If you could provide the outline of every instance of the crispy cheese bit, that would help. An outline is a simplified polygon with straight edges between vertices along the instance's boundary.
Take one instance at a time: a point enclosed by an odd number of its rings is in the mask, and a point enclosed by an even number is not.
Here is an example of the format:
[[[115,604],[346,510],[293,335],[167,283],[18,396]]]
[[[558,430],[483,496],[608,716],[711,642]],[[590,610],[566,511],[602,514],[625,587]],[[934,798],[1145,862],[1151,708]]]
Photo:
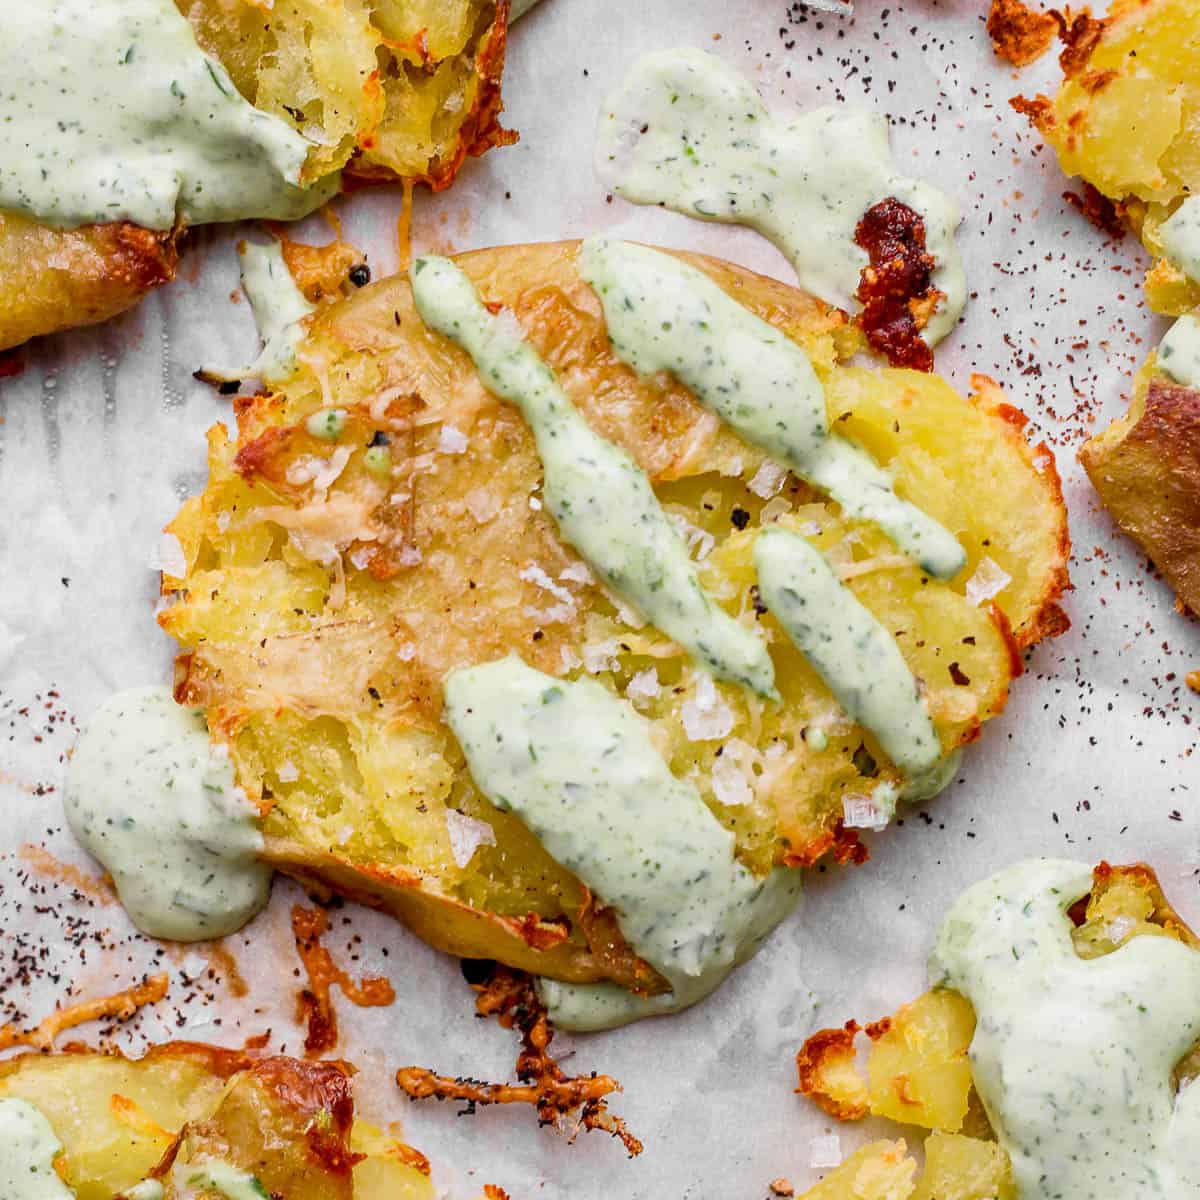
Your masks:
[[[0,1028],[0,1051],[23,1045],[46,1051],[51,1050],[58,1035],[65,1030],[96,1020],[112,1018],[122,1021],[128,1020],[143,1006],[158,1002],[167,994],[169,983],[167,974],[163,973],[152,977],[133,987],[111,995],[77,1003],[56,1011],[47,1017],[34,1029],[22,1030],[11,1024]]]
[[[1039,11],[1019,0],[992,0],[986,27],[996,56],[1018,67],[1026,66],[1043,55],[1062,28],[1058,14],[1050,11]]]
[[[936,262],[926,249],[925,221],[914,209],[891,196],[869,209],[856,226],[854,243],[867,252],[870,264],[863,268],[856,296],[864,308],[858,321],[871,347],[886,357],[890,365],[930,372],[933,368],[933,351],[919,334],[943,296],[931,283]]]
[[[299,993],[298,1004],[299,1019],[308,1025],[305,1041],[306,1056],[315,1057],[334,1048],[338,1040],[338,1024],[331,994],[334,983],[351,1002],[362,1007],[388,1006],[396,999],[393,987],[385,977],[368,977],[357,983],[337,965],[320,939],[329,929],[328,914],[321,908],[310,909],[297,905],[292,908],[292,927],[297,950],[308,976],[308,985]]]
[[[859,1120],[867,1115],[869,1094],[867,1085],[857,1070],[855,1040],[861,1027],[852,1019],[842,1028],[824,1029],[809,1037],[796,1056],[799,1085],[796,1090],[815,1102],[826,1112],[840,1121]]]
[[[519,1084],[489,1083],[473,1079],[442,1076],[422,1067],[401,1067],[396,1074],[397,1085],[413,1100],[433,1098],[465,1101],[467,1113],[473,1113],[479,1105],[523,1103],[535,1106],[540,1124],[561,1128],[565,1120],[573,1118],[575,1130],[601,1129],[622,1142],[631,1158],[641,1153],[643,1145],[607,1107],[606,1097],[622,1088],[617,1081],[608,1075],[566,1076],[548,1050],[555,1034],[529,975],[499,965],[484,983],[471,985],[478,994],[476,1008],[478,1016],[495,1016],[504,1029],[516,1027],[522,1035],[522,1047],[515,1066]]]

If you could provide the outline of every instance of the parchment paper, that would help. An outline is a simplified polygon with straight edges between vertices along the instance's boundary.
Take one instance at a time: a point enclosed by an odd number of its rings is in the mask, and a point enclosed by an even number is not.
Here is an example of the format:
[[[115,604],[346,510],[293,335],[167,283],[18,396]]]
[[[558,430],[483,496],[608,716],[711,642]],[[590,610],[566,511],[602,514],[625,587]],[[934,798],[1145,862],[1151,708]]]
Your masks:
[[[1083,435],[1122,410],[1130,372],[1162,330],[1140,301],[1141,257],[1132,243],[1111,247],[1060,199],[1067,183],[1007,100],[1049,86],[1050,61],[1018,76],[994,61],[984,33],[985,0],[861,0],[853,20],[805,12],[783,0],[546,0],[513,31],[505,89],[508,115],[522,142],[469,165],[449,194],[417,197],[415,245],[446,250],[581,235],[598,229],[717,253],[790,281],[788,264],[757,235],[609,200],[591,174],[592,127],[604,96],[639,52],[683,43],[706,47],[755,77],[772,107],[787,111],[844,98],[891,114],[897,158],[959,197],[966,217],[961,235],[973,296],[963,325],[938,352],[938,368],[964,390],[975,369],[995,375],[1051,444],[1066,482],[1075,548],[1070,634],[1034,654],[1004,716],[987,727],[949,792],[872,841],[869,865],[813,875],[803,908],[715,998],[687,1014],[573,1042],[569,1066],[615,1073],[627,1089],[614,1105],[648,1146],[637,1162],[595,1132],[570,1145],[523,1110],[488,1110],[461,1120],[450,1105],[413,1106],[395,1094],[390,1073],[404,1063],[506,1079],[516,1051],[513,1036],[476,1018],[458,966],[386,920],[347,905],[326,943],[343,965],[392,978],[398,999],[390,1009],[359,1010],[341,1001],[342,1054],[361,1065],[360,1108],[380,1119],[402,1118],[408,1138],[432,1157],[439,1185],[468,1198],[492,1180],[521,1200],[537,1197],[761,1197],[773,1177],[811,1185],[810,1145],[831,1123],[794,1093],[793,1051],[814,1027],[883,1014],[921,989],[934,925],[961,887],[1024,855],[1151,860],[1182,912],[1199,921],[1195,742],[1200,703],[1182,681],[1200,662],[1200,634],[1098,507],[1073,454]],[[112,689],[166,679],[172,650],[153,622],[160,527],[204,480],[203,431],[229,408],[190,373],[205,360],[234,361],[255,349],[247,305],[238,302],[233,229],[194,237],[178,281],[111,325],[36,344],[21,375],[0,384],[0,1019],[37,1020],[64,994],[95,995],[165,963],[174,980],[167,1000],[115,1034],[123,1047],[179,1036],[236,1044],[269,1028],[273,1048],[297,1052],[295,956],[287,916],[300,890],[279,881],[270,910],[230,943],[252,988],[241,1002],[203,972],[206,953],[166,950],[134,934],[121,912],[30,866],[28,843],[95,874],[63,828],[60,795],[64,757],[80,724]],[[350,236],[366,247],[376,277],[394,268],[398,191],[387,189],[341,203]],[[867,1131],[842,1128],[845,1152]]]

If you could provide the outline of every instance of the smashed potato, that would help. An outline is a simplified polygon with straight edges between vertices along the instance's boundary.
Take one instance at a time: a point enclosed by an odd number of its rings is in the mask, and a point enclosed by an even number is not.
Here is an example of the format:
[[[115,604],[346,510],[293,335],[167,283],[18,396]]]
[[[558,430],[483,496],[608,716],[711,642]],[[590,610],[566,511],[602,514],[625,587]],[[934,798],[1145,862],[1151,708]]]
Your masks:
[[[1188,197],[1200,194],[1200,7],[1190,0],[1115,0],[1104,20],[1078,13],[1069,27],[1062,61],[1066,77],[1056,96],[1014,100],[1056,152],[1064,172],[1081,177],[1096,196],[1134,227],[1155,260],[1145,279],[1146,300],[1155,311],[1177,317],[1200,307],[1200,284],[1166,257],[1160,228]],[[1139,544],[1175,590],[1183,607],[1200,610],[1200,449],[1200,397],[1156,372],[1153,358],[1138,380],[1130,411],[1084,445],[1079,456],[1100,497],[1121,528]]]
[[[54,1167],[79,1200],[112,1200],[147,1178],[160,1178],[169,1200],[177,1194],[172,1179],[172,1166],[215,1159],[255,1176],[263,1195],[286,1196],[290,1200],[433,1200],[427,1160],[412,1148],[355,1119],[350,1069],[339,1063],[260,1057],[191,1043],[173,1043],[153,1048],[141,1059],[81,1050],[48,1055],[28,1054],[0,1063],[0,1099],[22,1099],[34,1105],[48,1119],[62,1148]]]
[[[239,399],[236,441],[219,425],[209,433],[209,484],[172,522],[187,568],[164,579],[163,628],[180,642],[176,698],[205,709],[213,736],[229,746],[241,784],[262,809],[269,858],[285,871],[387,909],[442,949],[580,983],[608,978],[645,991],[664,985],[626,946],[612,914],[554,860],[515,815],[494,808],[472,783],[460,749],[442,720],[441,681],[450,670],[516,652],[541,671],[570,678],[586,672],[637,703],[675,774],[693,780],[751,870],[865,856],[854,831],[843,827],[843,801],[901,777],[870,734],[850,722],[806,660],[755,602],[754,534],[772,521],[803,533],[830,556],[853,593],[888,626],[920,679],[947,755],[1002,709],[1023,648],[1061,629],[1067,537],[1059,486],[1049,452],[1026,445],[1021,417],[986,379],[968,402],[938,378],[912,371],[845,369],[837,361],[855,345],[843,315],[784,285],[708,258],[681,256],[807,348],[825,382],[831,423],[889,467],[899,491],[955,531],[969,563],[950,585],[927,578],[873,526],[843,517],[834,504],[783,472],[765,487],[764,456],[708,415],[679,383],[637,377],[609,348],[599,300],[577,273],[574,242],[479,251],[457,259],[490,304],[508,306],[588,422],[636,458],[692,545],[703,583],[717,601],[768,636],[783,704],[774,705],[698,674],[680,648],[616,604],[558,535],[539,498],[541,468],[530,432],[515,409],[486,392],[467,356],[420,321],[405,278],[380,282],[311,317],[299,349],[300,369],[278,394]],[[336,408],[337,439],[314,435],[308,417]],[[729,727],[715,736],[702,728],[710,711]],[[747,802],[724,789],[734,771]]]
[[[1115,202],[1137,201],[1155,211],[1171,206],[1200,186],[1200,88],[1196,76],[1200,14],[1192,0],[1115,0],[1104,20],[1081,14],[1066,33],[1068,43],[1061,59],[1066,79],[1055,96],[1016,101],[1057,154],[1065,173],[1079,176]]]
[[[292,125],[313,142],[304,173],[309,183],[340,170],[350,180],[424,182],[437,191],[449,186],[465,159],[516,139],[499,125],[508,0],[331,0],[176,0],[203,49],[220,60],[247,101]],[[0,212],[0,351],[36,336],[103,321],[132,307],[143,295],[174,276],[176,233],[159,234],[124,223],[62,230],[15,213]]]
[[[967,1053],[976,1027],[973,1007],[962,995],[947,989],[934,989],[864,1030],[870,1040],[865,1079],[855,1065],[858,1022],[812,1035],[797,1055],[799,1090],[840,1121],[879,1116],[933,1130],[925,1145],[925,1172],[915,1187],[908,1184],[902,1164],[904,1143],[875,1143],[851,1158],[800,1200],[883,1195],[903,1200],[1016,1200],[1010,1161],[996,1140],[974,1087]],[[1092,891],[1071,910],[1075,951],[1084,959],[1109,954],[1136,936],[1169,937],[1200,949],[1199,940],[1166,900],[1153,870],[1143,864],[1116,867],[1103,862],[1094,870]],[[866,1161],[875,1163],[874,1171],[895,1180],[894,1191],[854,1191],[851,1186]],[[1181,1083],[1195,1076],[1200,1056],[1199,1047],[1178,1066],[1177,1075]]]
[[[1134,400],[1128,412],[1083,445],[1078,454],[1098,495],[1121,529],[1138,543],[1176,593],[1180,606],[1200,614],[1200,391],[1176,384],[1150,367],[1137,378]]]

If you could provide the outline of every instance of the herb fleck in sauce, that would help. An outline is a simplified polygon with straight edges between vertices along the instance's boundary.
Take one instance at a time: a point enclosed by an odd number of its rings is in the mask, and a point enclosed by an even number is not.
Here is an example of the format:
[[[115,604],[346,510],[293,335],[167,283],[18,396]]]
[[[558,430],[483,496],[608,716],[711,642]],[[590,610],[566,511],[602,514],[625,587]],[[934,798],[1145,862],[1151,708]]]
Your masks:
[[[137,927],[149,935],[187,942],[218,937],[239,929],[267,904],[272,870],[257,860],[263,845],[255,808],[236,786],[230,758],[212,746],[203,716],[176,704],[167,688],[141,688],[119,693],[103,705],[87,726],[71,759],[65,790],[65,813],[76,837],[111,873],[123,904]]]
[[[867,255],[855,242],[856,226],[868,209],[893,196],[924,217],[928,249],[937,263],[932,282],[946,297],[922,333],[932,345],[947,335],[957,323],[966,300],[965,276],[953,235],[961,219],[956,204],[936,188],[898,173],[891,159],[886,119],[873,113],[838,106],[819,109],[788,122],[773,118],[752,86],[718,58],[694,48],[651,53],[638,60],[606,103],[597,138],[597,170],[620,195],[636,203],[663,205],[701,219],[748,224],[773,241],[792,262],[803,288],[850,312]]]
[[[1200,1037],[1200,952],[1167,937],[1135,936],[1111,954],[1085,961],[1074,952],[1068,909],[1092,889],[1092,874],[1088,866],[1067,861],[1035,860],[1014,865],[968,890],[956,902],[943,923],[929,967],[933,983],[957,989],[973,1003],[978,1021],[970,1052],[974,1080],[1000,1142],[1011,1158],[1021,1200],[1090,1200],[1124,1195],[1142,1200],[1189,1200],[1200,1193],[1200,1086],[1193,1082],[1177,1096],[1172,1072]]]
[[[674,1011],[698,1001],[714,989],[737,963],[745,959],[794,905],[799,894],[800,873],[782,868],[759,880],[735,860],[733,836],[711,814],[693,784],[675,777],[650,739],[648,724],[634,709],[593,680],[561,681],[511,658],[453,672],[444,681],[447,720],[460,742],[476,785],[500,808],[514,810],[553,856],[614,908],[622,932],[636,952],[669,979],[674,992],[663,997],[639,998],[616,986],[581,987],[541,981],[555,1023],[571,1029],[603,1029],[651,1014]]]
[[[705,594],[685,546],[656,497],[646,475],[626,452],[594,433],[561,388],[553,372],[528,343],[511,312],[492,316],[481,302],[470,280],[455,264],[441,257],[418,258],[410,273],[416,305],[425,323],[463,348],[471,356],[486,388],[518,406],[534,435],[544,471],[544,502],[564,537],[612,589],[716,676],[746,685],[762,695],[775,696],[773,666],[764,642],[752,631],[741,626]]]

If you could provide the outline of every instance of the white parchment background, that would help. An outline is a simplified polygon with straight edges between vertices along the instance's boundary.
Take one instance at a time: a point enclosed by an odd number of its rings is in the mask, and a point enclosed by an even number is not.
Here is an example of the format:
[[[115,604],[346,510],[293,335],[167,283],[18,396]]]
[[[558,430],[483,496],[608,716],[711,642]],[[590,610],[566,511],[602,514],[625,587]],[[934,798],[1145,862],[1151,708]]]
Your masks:
[[[961,234],[974,296],[962,326],[939,353],[939,369],[964,389],[973,369],[995,375],[1051,442],[1066,483],[1075,547],[1070,635],[1035,653],[1006,713],[968,755],[956,786],[873,842],[868,866],[814,876],[803,908],[717,996],[689,1014],[575,1042],[571,1065],[613,1072],[627,1087],[614,1106],[648,1145],[635,1163],[600,1134],[569,1144],[521,1111],[492,1110],[459,1120],[452,1106],[411,1106],[393,1093],[390,1071],[406,1062],[504,1078],[516,1050],[511,1035],[476,1019],[457,966],[384,919],[347,906],[327,942],[341,962],[390,976],[399,996],[392,1008],[362,1011],[342,1002],[343,1054],[363,1067],[359,1104],[381,1119],[403,1118],[408,1138],[434,1158],[437,1180],[456,1196],[472,1196],[487,1179],[518,1197],[760,1197],[775,1176],[811,1184],[810,1143],[829,1123],[793,1093],[792,1053],[815,1026],[880,1015],[919,990],[934,923],[960,888],[1018,857],[1041,853],[1155,862],[1176,904],[1198,921],[1195,727],[1200,701],[1183,687],[1183,673],[1200,665],[1200,627],[1175,613],[1168,592],[1098,508],[1073,454],[1086,430],[1118,413],[1131,369],[1160,331],[1140,300],[1141,261],[1132,244],[1110,246],[1060,200],[1066,183],[1006,99],[1052,77],[1049,62],[1018,77],[993,60],[983,30],[985,0],[861,0],[854,20],[810,15],[782,0],[546,0],[511,36],[506,112],[522,143],[469,165],[450,194],[417,196],[415,245],[445,250],[580,235],[599,229],[715,252],[789,280],[788,265],[756,235],[608,200],[591,173],[592,128],[602,99],[639,52],[683,43],[708,48],[755,77],[772,107],[782,111],[843,99],[889,112],[898,160],[958,196],[966,216]],[[39,1018],[70,984],[79,995],[123,985],[161,962],[174,973],[169,999],[116,1035],[123,1046],[177,1035],[233,1043],[270,1028],[274,1048],[298,1049],[288,908],[299,890],[279,883],[270,910],[231,944],[253,989],[237,1004],[219,981],[184,979],[183,958],[135,935],[117,907],[98,904],[28,866],[28,843],[91,869],[63,830],[59,785],[74,729],[112,689],[165,679],[172,649],[153,623],[160,527],[204,478],[203,431],[228,409],[190,374],[204,360],[234,361],[254,348],[247,306],[237,304],[233,230],[193,238],[178,281],[117,322],[31,347],[23,375],[0,383],[0,1020]],[[351,236],[367,249],[376,277],[394,268],[397,192],[388,189],[341,205]],[[31,986],[21,966],[36,958],[41,970]]]

